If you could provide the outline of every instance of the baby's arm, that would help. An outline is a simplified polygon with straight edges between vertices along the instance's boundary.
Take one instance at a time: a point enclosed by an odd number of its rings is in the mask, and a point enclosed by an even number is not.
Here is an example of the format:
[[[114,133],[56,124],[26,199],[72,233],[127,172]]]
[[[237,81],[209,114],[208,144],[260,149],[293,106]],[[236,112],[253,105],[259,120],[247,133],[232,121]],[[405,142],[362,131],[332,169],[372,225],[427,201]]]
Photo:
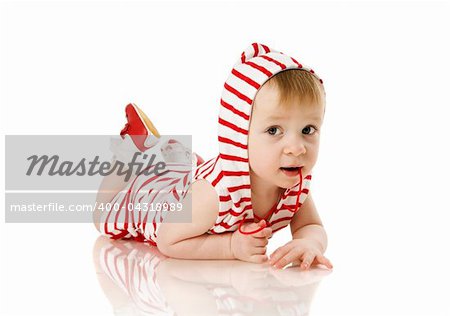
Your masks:
[[[299,210],[294,216],[290,223],[290,226],[293,239],[302,239],[302,238],[310,240],[315,243],[318,248],[324,253],[327,247],[327,236],[322,224],[322,222],[315,206],[311,193],[306,199],[304,203]]]
[[[301,269],[308,269],[310,266],[318,263],[326,265],[328,268],[332,268],[331,262],[326,258],[323,255],[327,247],[327,236],[316,208],[310,192],[305,202],[292,218],[290,225],[293,240],[285,245],[277,249],[271,256],[269,263],[277,267],[281,268],[290,263],[301,264]]]
[[[183,208],[192,207],[192,221],[189,223],[171,223],[169,216],[173,215],[169,213],[164,222],[160,224],[157,240],[158,248],[163,254],[170,257],[184,259],[235,259],[231,250],[231,237],[232,233],[212,234],[211,235],[206,233],[215,223],[219,210],[219,205],[218,196],[213,187],[206,181],[202,180],[198,180],[191,185],[191,187],[183,201]]]

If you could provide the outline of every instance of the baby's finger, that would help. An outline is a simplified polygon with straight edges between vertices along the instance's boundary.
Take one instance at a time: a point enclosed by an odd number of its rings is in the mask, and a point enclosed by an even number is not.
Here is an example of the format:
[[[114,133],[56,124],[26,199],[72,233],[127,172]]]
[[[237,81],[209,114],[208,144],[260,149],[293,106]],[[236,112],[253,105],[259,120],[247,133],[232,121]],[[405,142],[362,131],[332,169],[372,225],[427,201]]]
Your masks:
[[[251,240],[251,245],[257,247],[263,247],[267,246],[268,242],[268,239],[264,238],[255,238]]]
[[[254,234],[252,234],[253,237],[258,238],[268,238],[272,236],[272,228],[268,227],[267,227]]]
[[[298,253],[293,249],[290,250],[290,251],[273,264],[275,268],[282,268],[298,259],[299,257]]]
[[[333,269],[333,265],[331,264],[330,260],[325,257],[326,256],[321,255],[317,255],[316,258],[316,260],[317,262],[322,264],[326,266],[327,268],[332,269]]]
[[[266,254],[267,248],[268,247],[254,247],[253,254]]]
[[[316,257],[314,253],[310,251],[307,252],[306,251],[302,257],[302,262],[300,266],[301,269],[304,270],[308,269],[311,265]]]
[[[292,247],[289,243],[277,249],[271,254],[269,263],[273,265],[275,263],[286,254],[289,252]]]
[[[258,263],[263,263],[267,261],[268,259],[267,255],[263,254],[255,254],[250,257],[251,262]]]

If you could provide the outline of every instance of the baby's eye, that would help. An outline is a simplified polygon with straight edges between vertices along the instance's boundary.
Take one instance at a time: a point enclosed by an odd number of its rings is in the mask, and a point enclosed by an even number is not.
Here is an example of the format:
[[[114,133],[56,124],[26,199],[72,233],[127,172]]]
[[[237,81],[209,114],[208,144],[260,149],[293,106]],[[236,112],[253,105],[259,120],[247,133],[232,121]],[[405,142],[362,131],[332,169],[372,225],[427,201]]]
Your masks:
[[[266,132],[270,134],[268,135],[275,135],[277,130],[279,130],[278,127],[270,127]]]
[[[310,125],[310,126],[305,127],[302,131],[303,134],[311,135],[316,131],[318,130],[313,126]]]

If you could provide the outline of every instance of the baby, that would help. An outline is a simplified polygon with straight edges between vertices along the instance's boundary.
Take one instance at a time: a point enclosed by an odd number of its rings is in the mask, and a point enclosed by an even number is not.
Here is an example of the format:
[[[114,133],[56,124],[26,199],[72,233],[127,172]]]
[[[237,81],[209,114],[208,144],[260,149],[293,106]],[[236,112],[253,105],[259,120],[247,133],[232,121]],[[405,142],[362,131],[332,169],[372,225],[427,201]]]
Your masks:
[[[128,182],[125,190],[117,179],[105,179],[99,192],[98,201],[121,205],[137,205],[145,201],[157,201],[154,191],[165,192],[164,201],[176,201],[192,210],[192,220],[188,223],[175,223],[176,212],[165,212],[165,217],[143,217],[137,212],[115,212],[113,221],[109,212],[94,213],[94,222],[101,233],[112,238],[131,238],[157,246],[162,253],[170,257],[189,259],[235,259],[258,263],[268,262],[279,269],[291,263],[305,269],[320,263],[332,269],[332,263],[323,255],[327,245],[327,237],[309,190],[312,169],[317,161],[321,128],[325,111],[325,93],[321,79],[311,69],[288,56],[259,43],[253,43],[241,55],[225,84],[220,104],[219,122],[219,155],[205,162],[197,154],[189,155],[177,142],[172,140],[162,145],[161,152],[167,164],[167,170],[162,177],[139,174]],[[127,109],[128,123],[121,136],[129,136],[140,152],[146,152],[158,142],[159,134],[144,113],[135,106]],[[274,233],[289,225],[292,233],[292,241],[280,247],[268,258],[266,253],[268,241]],[[145,135],[139,140],[134,134]],[[188,176],[192,170],[192,181]]]

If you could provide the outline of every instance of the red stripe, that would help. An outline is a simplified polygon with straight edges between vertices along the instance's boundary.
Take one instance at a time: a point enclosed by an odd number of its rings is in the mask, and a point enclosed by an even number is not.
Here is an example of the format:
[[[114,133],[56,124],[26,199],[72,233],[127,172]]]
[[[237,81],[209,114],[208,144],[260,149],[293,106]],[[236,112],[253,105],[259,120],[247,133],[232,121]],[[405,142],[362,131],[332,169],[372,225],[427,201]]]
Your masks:
[[[269,76],[269,77],[273,75],[270,71],[263,67],[254,63],[255,62],[247,62],[244,64],[246,64],[260,71],[266,75]]]
[[[174,178],[166,177],[164,178],[159,179],[155,182],[168,181],[166,180],[171,180]]]
[[[138,212],[138,222],[137,227],[138,227],[142,224],[141,217],[141,212]],[[142,196],[138,199],[138,204],[140,205],[142,200],[144,197],[144,195]],[[152,190],[151,188],[150,192]]]
[[[248,150],[248,146],[244,144],[237,142],[234,141],[230,139],[220,136],[218,138],[219,142],[221,142],[233,145],[237,147],[239,147],[246,150],[247,148]]]
[[[228,189],[229,192],[233,192],[244,189],[250,189],[250,185],[242,185],[238,186],[230,187]]]
[[[244,158],[236,156],[221,154],[220,155],[220,156],[222,159],[236,161],[244,162],[248,162],[248,159],[246,158]]]
[[[206,172],[215,165],[215,163],[211,163],[213,159],[215,159],[217,162],[217,157],[215,158],[212,158],[210,161],[206,162],[210,165],[206,165],[206,163],[199,172],[197,176],[196,174],[196,180],[198,175],[199,178],[203,172],[204,173]]]
[[[215,226],[220,226],[225,228],[228,229],[234,226],[239,224],[244,220],[244,222],[253,222],[253,219],[249,218],[247,219],[246,220],[244,216],[244,219],[238,219],[234,224],[231,224],[231,225],[223,221],[220,222],[215,224]],[[242,214],[241,212],[240,215]]]
[[[271,225],[273,226],[273,225],[283,221],[290,221],[292,220],[292,216],[290,217],[285,217],[277,219],[273,221],[271,221]]]
[[[176,188],[172,189],[172,193],[178,202],[180,199],[176,189],[174,189]]]
[[[240,207],[240,204],[244,202],[251,202],[251,197],[243,197],[237,202],[233,204],[237,207]]]
[[[289,211],[290,213],[294,213],[293,212],[286,208],[285,209],[285,204],[282,204],[279,209],[276,209],[273,214],[274,216],[279,213],[283,211]]]
[[[263,55],[265,56],[260,56],[263,58],[269,61],[274,63],[280,67],[280,68],[285,69],[286,69],[286,65],[285,65],[282,63],[270,57]]]
[[[157,247],[157,245],[154,241],[150,239],[149,241],[148,239],[148,243],[149,243],[153,246]],[[155,275],[156,277],[156,274]]]
[[[155,220],[153,220],[152,224],[153,228],[153,232],[155,232],[157,227]],[[156,237],[156,234],[155,235]]]
[[[288,209],[289,210],[297,206],[295,205],[297,204],[282,204],[282,208]],[[302,205],[303,204],[299,202],[299,209]]]
[[[303,66],[293,58],[291,56],[292,61],[296,64],[297,64],[298,68],[303,68]]]
[[[194,177],[198,177],[197,176],[200,171],[203,171],[212,165],[207,166],[209,165],[208,164],[215,158],[211,158],[211,159],[203,163],[202,165],[197,167]]]
[[[219,158],[219,156],[217,156],[212,168],[208,173],[203,176],[203,178],[205,178],[209,176],[214,170],[217,162]]]
[[[128,202],[129,200],[129,195],[131,190],[131,186],[130,188],[127,192],[124,199],[121,201],[119,209],[115,217],[114,224],[114,229],[117,230],[122,231],[122,234],[120,235],[123,235],[123,231],[117,227],[118,221],[118,219],[124,203],[126,204],[126,211],[127,209]],[[123,225],[124,223],[124,229],[126,233],[125,235],[128,234],[127,227],[128,229],[128,216],[129,212],[125,211],[125,219]]]
[[[147,211],[145,217],[144,215],[144,220],[142,222],[142,230],[145,232],[146,227],[147,223],[148,213]]]
[[[223,178],[224,174],[226,176],[240,176],[249,175],[249,172],[245,172],[235,171],[237,172],[231,171],[221,171],[218,176],[211,182],[212,186],[214,186],[215,187],[219,181]]]
[[[238,97],[240,99],[241,99],[246,102],[250,105],[252,104],[252,100],[240,92],[236,89],[232,87],[226,83],[225,82],[224,86],[226,90],[227,90]]]
[[[132,238],[134,241],[141,242],[145,242],[146,240],[144,236],[140,233],[138,233],[138,235]]]
[[[270,51],[270,50],[266,45],[262,44],[261,45],[265,51],[265,53],[269,53]]]
[[[288,196],[296,196],[298,193],[298,191],[290,191],[289,193],[285,195],[285,197]],[[300,192],[306,194],[310,193],[309,192],[309,189],[305,188]]]
[[[245,119],[245,120],[249,120],[249,115],[245,114],[245,113],[238,110],[228,103],[226,103],[222,98],[221,101],[221,105],[235,114],[236,114],[241,117]]]
[[[243,171],[223,171],[222,173],[226,176],[245,176],[249,175],[249,172]]]
[[[242,52],[241,57],[241,62],[244,63],[246,59],[245,56],[244,52]]]
[[[241,128],[219,117],[219,124],[223,125],[231,129],[232,129],[237,132],[241,133],[245,135],[248,135],[248,130],[244,129]]]
[[[233,209],[229,209],[229,210],[221,212],[219,212],[219,216],[223,216],[229,214],[233,215],[234,216],[238,216],[242,214],[237,212],[236,213]]]
[[[183,179],[183,186],[186,186],[188,179],[188,175],[186,175]]]
[[[231,207],[229,210],[225,211],[219,212],[219,216],[223,216],[229,214],[233,215],[234,216],[238,216],[242,215],[242,212],[250,208],[251,208],[252,204],[251,206],[250,204],[245,207],[244,208],[243,210],[238,212],[234,210]]]
[[[255,89],[259,89],[260,88],[260,84],[257,83],[257,82],[250,78],[246,76],[234,69],[232,70],[232,74],[236,76],[238,78],[244,81],[255,88]],[[266,56],[261,56],[264,57]]]
[[[224,222],[217,223],[215,226],[220,226],[225,228],[228,229],[240,223],[239,219],[237,222],[231,225]]]
[[[108,231],[108,225],[109,218],[112,212],[112,210],[109,211],[107,217],[104,224],[104,228],[105,234],[107,234],[113,237],[118,236],[120,236],[117,238],[121,238],[127,234],[128,222],[128,215],[129,211],[124,214],[126,215],[124,229],[125,227],[125,234],[122,232],[118,235],[114,235],[114,233]],[[133,181],[125,197],[122,201],[120,205],[119,211],[118,211],[114,221],[114,230],[118,230],[121,231],[123,230],[117,228],[117,224],[118,216],[119,216],[122,209],[123,204],[126,198],[127,204],[128,204],[129,199],[129,195],[131,191],[131,189],[134,185],[138,177],[136,177]],[[111,201],[115,200],[113,198]]]
[[[234,206],[239,207],[242,202],[250,202],[251,200],[251,198],[249,197],[242,197],[238,202],[234,203]],[[231,196],[230,195],[228,196],[220,196],[219,199],[222,202],[226,202],[231,200]]]
[[[215,187],[219,181],[223,178],[223,174],[221,171],[218,176],[211,182],[212,186],[214,186]]]
[[[143,231],[145,231],[146,225],[147,223],[148,211],[145,217],[145,220],[143,222]],[[153,188],[151,188],[148,192],[146,196],[150,196],[153,190]],[[140,214],[139,215],[140,217]]]
[[[125,238],[128,233],[128,231],[125,231],[121,230],[119,234],[115,235],[112,233],[111,232],[112,236],[111,234],[111,239],[115,240]]]
[[[252,45],[254,50],[254,55],[252,56],[258,56],[259,54],[259,48],[257,43],[253,43]]]
[[[153,177],[148,179],[140,186],[136,192],[138,192],[144,187],[148,184],[152,182],[159,177],[161,176],[156,175],[154,176]]]

